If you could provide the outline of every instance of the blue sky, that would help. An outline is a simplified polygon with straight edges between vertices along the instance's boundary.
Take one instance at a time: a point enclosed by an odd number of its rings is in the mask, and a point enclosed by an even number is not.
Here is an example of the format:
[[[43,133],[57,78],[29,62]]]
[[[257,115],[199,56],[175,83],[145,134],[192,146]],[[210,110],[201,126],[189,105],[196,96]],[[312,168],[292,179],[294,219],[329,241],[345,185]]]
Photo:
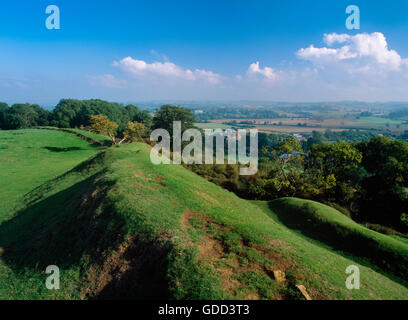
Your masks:
[[[350,1],[291,0],[283,1],[223,1],[219,0],[159,1],[86,1],[68,0],[62,1],[22,0],[16,1],[2,1],[0,5],[0,100],[12,103],[26,101],[52,105],[62,98],[99,98],[123,102],[149,100],[236,100],[311,101],[360,100],[375,101],[397,101],[408,100],[408,40],[408,1]],[[351,4],[360,6],[361,30],[347,30],[345,8]],[[61,30],[48,30],[45,26],[46,15],[45,8],[49,5],[57,5],[60,10]]]

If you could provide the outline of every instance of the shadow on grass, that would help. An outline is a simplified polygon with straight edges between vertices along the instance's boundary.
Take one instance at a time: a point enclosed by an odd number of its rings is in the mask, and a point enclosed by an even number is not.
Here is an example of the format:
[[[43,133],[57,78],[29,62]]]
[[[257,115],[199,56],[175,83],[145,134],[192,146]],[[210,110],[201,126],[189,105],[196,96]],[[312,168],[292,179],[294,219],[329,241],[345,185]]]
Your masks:
[[[68,147],[64,148],[58,147],[52,147],[46,146],[42,148],[50,151],[53,152],[65,152],[76,151],[83,150],[82,148],[78,147]]]
[[[72,267],[81,269],[83,274],[81,293],[86,297],[93,299],[135,299],[168,298],[166,274],[166,260],[168,244],[145,240],[140,237],[129,240],[127,235],[128,231],[123,216],[113,210],[113,206],[107,201],[106,194],[113,184],[100,178],[100,174],[96,174],[62,191],[34,203],[22,210],[12,219],[0,224],[0,247],[4,250],[2,261],[16,273],[42,273],[48,265],[56,265],[64,271]]]
[[[339,251],[335,252],[347,258],[353,260],[382,274],[391,279],[408,287],[407,277],[408,273],[408,255],[406,250],[403,252],[399,251],[400,248],[394,248],[390,245],[383,243],[372,238],[353,228],[349,229],[343,226],[318,219],[318,215],[310,212],[310,210],[317,210],[306,203],[299,208],[289,208],[279,199],[268,203],[269,208],[275,213],[278,220],[283,224],[289,228],[297,231],[308,238],[316,240],[327,246]]]

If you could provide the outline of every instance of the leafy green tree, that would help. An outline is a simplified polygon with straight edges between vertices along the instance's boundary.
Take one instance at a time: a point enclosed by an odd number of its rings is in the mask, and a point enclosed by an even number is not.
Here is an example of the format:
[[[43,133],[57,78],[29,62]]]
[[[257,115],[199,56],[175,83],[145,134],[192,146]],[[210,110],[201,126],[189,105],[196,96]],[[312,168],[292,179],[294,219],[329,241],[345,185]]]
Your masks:
[[[408,179],[408,143],[383,137],[375,137],[369,141],[360,143],[357,146],[363,155],[362,164],[368,173],[363,182],[363,186],[364,196],[362,200],[362,214],[364,219],[390,225],[396,228],[407,228],[402,222],[403,213],[408,213],[408,201],[407,197]]]
[[[356,172],[361,170],[362,154],[354,147],[350,144],[345,142],[339,142],[337,143],[322,143],[313,145],[308,152],[308,155],[306,163],[306,168],[318,168],[322,171],[324,175],[335,174],[337,181],[351,181],[360,178],[356,176]]]
[[[325,135],[321,132],[315,131],[313,131],[313,135],[307,139],[304,143],[304,149],[306,150],[310,149],[313,145],[322,143],[326,141],[326,139]]]
[[[169,105],[163,105],[155,114],[153,118],[153,129],[164,129],[168,131],[171,137],[173,136],[173,121],[181,121],[181,131],[183,132],[190,128],[194,128],[195,119],[190,110],[185,108]]]
[[[5,121],[8,129],[28,128],[37,125],[38,115],[34,109],[28,104],[13,104],[8,110]]]
[[[131,105],[124,106],[120,104],[105,101],[97,99],[88,100],[62,99],[54,109],[53,114],[52,125],[60,127],[71,127],[90,126],[91,116],[95,115],[104,114],[112,121],[116,122],[118,125],[118,130],[123,131],[128,121],[135,121],[143,123],[147,127],[151,127],[152,118],[148,111],[142,111],[135,106]]]
[[[362,179],[364,175],[364,171],[361,165],[362,159],[362,154],[355,147],[348,143],[344,142],[339,142],[337,143],[325,143],[313,145],[308,152],[308,156],[305,163],[305,169],[311,173],[320,174],[326,179],[331,176],[335,178],[336,183],[336,187],[332,189],[331,200],[344,204],[349,204],[355,197],[360,185]]]
[[[91,131],[92,131],[98,134],[108,135],[111,139],[113,144],[117,144],[116,137],[115,138],[117,127],[118,129],[118,125],[116,122],[110,121],[106,115],[105,115],[99,114],[101,115],[97,115],[91,116]],[[119,144],[122,142],[120,140]]]
[[[5,126],[5,120],[6,114],[9,108],[7,103],[0,102],[0,129],[3,129]]]
[[[134,142],[138,141],[142,141],[145,136],[146,132],[146,128],[144,124],[143,123],[135,122],[128,122],[126,128],[123,133],[124,138],[125,138],[129,141]]]
[[[304,156],[301,143],[292,137],[286,137],[285,139],[278,141],[274,146],[268,146],[263,148],[263,155],[270,159],[269,167],[269,171],[266,172],[266,177],[267,181],[263,183],[257,182],[257,187],[263,184],[266,189],[267,194],[277,194],[283,196],[292,196],[296,194],[295,182],[299,175],[299,172],[303,172],[303,164]]]

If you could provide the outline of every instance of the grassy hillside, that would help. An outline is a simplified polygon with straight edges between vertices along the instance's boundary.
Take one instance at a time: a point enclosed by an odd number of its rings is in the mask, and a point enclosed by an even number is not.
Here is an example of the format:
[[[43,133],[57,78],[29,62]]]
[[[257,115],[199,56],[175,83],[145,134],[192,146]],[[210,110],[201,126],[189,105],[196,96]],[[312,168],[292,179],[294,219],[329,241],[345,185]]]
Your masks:
[[[75,166],[81,162],[96,154],[100,149],[72,135],[57,131],[52,133],[48,130],[32,130],[28,130],[0,131],[0,200],[0,222],[10,217],[13,212],[23,204],[21,198],[29,191],[50,179],[62,174]]]
[[[399,277],[402,281],[408,277],[408,244],[401,238],[397,239],[368,229],[360,225],[331,207],[312,201],[294,198],[283,198],[268,202],[258,202],[259,205],[276,221],[285,225],[290,228],[298,231],[310,239],[314,239],[326,244],[337,250],[346,252],[355,256],[368,260],[370,265],[385,273],[393,274],[395,277]]]
[[[153,298],[198,299],[301,299],[295,284],[304,284],[313,299],[408,299],[408,289],[356,260],[352,255],[346,256],[305,238],[273,219],[259,207],[205,180],[181,166],[173,165],[152,165],[149,146],[142,144],[130,144],[106,149],[63,174],[25,192],[25,206],[14,217],[0,224],[0,247],[2,251],[0,267],[0,298],[35,299]],[[348,291],[345,286],[345,268],[350,264],[359,265],[362,276],[360,290]],[[61,271],[61,290],[50,291],[45,288],[45,267],[52,264],[59,266]],[[284,270],[287,280],[279,285],[273,278],[273,270]],[[38,130],[52,136],[61,132]],[[17,171],[12,179],[21,179]],[[78,137],[72,136],[81,144]]]

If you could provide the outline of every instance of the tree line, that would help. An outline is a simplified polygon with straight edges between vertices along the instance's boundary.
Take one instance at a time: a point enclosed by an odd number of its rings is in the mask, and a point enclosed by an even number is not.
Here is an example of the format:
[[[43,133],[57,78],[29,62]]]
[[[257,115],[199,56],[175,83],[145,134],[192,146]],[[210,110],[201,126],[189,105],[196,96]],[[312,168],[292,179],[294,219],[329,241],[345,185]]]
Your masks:
[[[50,126],[62,128],[77,128],[91,126],[91,116],[102,114],[106,115],[110,120],[118,124],[118,130],[121,131],[125,129],[126,125],[129,121],[134,121],[142,123],[149,127],[152,125],[152,117],[148,111],[141,110],[133,105],[123,105],[96,99],[88,100],[62,99],[52,111],[47,110],[36,104],[16,104],[9,106],[5,103],[0,103],[0,129],[7,130],[22,129],[39,126]]]

